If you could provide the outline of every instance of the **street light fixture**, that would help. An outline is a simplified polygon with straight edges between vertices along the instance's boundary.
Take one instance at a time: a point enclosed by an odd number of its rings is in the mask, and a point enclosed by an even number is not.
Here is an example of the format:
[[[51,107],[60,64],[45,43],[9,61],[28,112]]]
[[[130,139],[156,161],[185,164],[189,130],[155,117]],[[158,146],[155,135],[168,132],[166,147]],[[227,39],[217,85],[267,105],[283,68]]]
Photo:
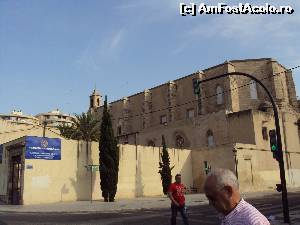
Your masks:
[[[278,152],[278,160],[280,172],[281,185],[282,191],[281,190],[282,196],[283,212],[284,218],[284,222],[286,223],[290,223],[289,211],[287,193],[286,184],[285,173],[283,156],[282,145],[280,127],[279,123],[279,119],[277,107],[273,98],[270,92],[269,91],[261,81],[255,77],[249,74],[241,72],[229,72],[231,73],[227,73],[209,78],[208,78],[201,80],[193,81],[194,92],[200,95],[201,91],[199,87],[200,84],[203,83],[213,80],[230,76],[232,75],[248,77],[256,82],[264,89],[268,96],[271,102],[274,113],[275,124],[276,130],[275,129],[277,142]]]

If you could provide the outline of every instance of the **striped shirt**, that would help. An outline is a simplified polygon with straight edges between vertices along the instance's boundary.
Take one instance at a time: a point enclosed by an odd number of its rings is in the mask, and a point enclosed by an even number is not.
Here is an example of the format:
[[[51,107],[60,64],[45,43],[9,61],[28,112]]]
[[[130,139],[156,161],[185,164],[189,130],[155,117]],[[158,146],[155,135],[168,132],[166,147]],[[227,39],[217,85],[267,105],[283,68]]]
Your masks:
[[[233,211],[232,210],[229,214],[222,218],[222,222],[221,225],[270,225],[270,224],[266,217],[260,213],[257,209],[248,203],[243,199],[241,199],[241,200]]]

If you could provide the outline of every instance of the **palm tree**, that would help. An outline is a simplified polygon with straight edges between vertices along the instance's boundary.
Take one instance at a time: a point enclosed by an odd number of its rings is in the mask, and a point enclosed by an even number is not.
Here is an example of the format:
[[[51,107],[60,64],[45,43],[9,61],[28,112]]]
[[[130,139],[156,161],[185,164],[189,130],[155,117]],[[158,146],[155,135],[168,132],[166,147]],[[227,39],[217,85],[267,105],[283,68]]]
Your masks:
[[[61,136],[62,136],[68,139],[74,139],[78,140],[80,138],[75,137],[74,133],[75,134],[76,133],[75,128],[74,126],[69,124],[64,123],[56,127],[59,129]]]
[[[63,125],[58,127],[61,132],[61,135],[67,138],[86,141],[86,153],[88,157],[88,152],[89,142],[93,141],[97,141],[99,140],[100,128],[99,122],[96,118],[94,114],[87,112],[88,113],[76,114],[75,113],[75,118],[72,118],[73,125],[69,126],[70,125]]]
[[[100,129],[99,122],[96,118],[95,115],[89,112],[85,113],[79,114],[75,114],[75,118],[72,119],[74,130],[75,128],[75,133],[73,133],[73,136],[85,141],[89,142],[90,141],[98,141],[99,137],[99,133]]]

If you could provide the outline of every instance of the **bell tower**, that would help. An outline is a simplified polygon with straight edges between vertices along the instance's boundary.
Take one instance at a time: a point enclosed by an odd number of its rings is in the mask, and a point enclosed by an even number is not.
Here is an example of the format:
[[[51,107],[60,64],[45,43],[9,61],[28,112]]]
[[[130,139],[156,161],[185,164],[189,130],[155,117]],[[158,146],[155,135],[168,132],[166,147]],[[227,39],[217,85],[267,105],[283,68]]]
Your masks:
[[[99,108],[102,104],[102,100],[101,96],[102,97],[98,91],[97,92],[95,88],[93,92],[90,96],[90,103],[89,110],[92,111],[96,111],[98,107]]]

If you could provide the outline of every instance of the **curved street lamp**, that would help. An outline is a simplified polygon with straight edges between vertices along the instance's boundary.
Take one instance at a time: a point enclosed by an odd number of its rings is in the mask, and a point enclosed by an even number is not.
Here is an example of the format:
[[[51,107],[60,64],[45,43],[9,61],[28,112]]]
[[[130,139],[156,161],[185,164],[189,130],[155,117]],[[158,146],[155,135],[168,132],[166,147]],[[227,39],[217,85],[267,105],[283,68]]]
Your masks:
[[[199,85],[206,82],[217,79],[233,75],[247,77],[255,81],[264,89],[268,96],[271,102],[274,113],[275,124],[277,140],[278,152],[278,160],[280,171],[280,175],[282,191],[282,200],[283,208],[284,222],[286,223],[290,223],[289,211],[287,195],[285,173],[283,156],[282,145],[280,127],[277,107],[273,98],[270,92],[269,91],[262,82],[255,77],[249,74],[241,72],[229,72],[231,73],[227,73],[209,78],[199,80],[198,79],[196,85],[194,82],[194,89],[197,88],[200,95],[200,89]]]

